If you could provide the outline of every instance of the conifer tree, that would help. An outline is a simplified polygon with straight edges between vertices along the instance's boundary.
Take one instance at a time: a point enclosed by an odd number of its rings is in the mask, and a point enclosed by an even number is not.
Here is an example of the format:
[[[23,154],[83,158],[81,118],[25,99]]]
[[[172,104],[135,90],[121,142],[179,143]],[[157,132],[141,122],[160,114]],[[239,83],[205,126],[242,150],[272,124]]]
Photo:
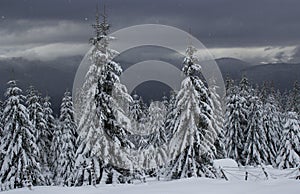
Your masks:
[[[66,91],[62,100],[61,108],[60,113],[60,117],[59,119],[60,123],[59,127],[61,132],[62,132],[60,152],[59,158],[58,169],[59,182],[63,185],[72,186],[74,183],[72,173],[74,169],[75,165],[76,138],[77,138],[75,118],[74,117],[74,113],[72,100],[70,92]]]
[[[211,123],[212,115],[211,104],[211,100],[209,96],[209,92],[207,88],[198,76],[201,72],[201,66],[197,63],[197,59],[193,54],[197,51],[193,46],[189,46],[186,51],[186,56],[184,60],[184,65],[182,70],[187,77],[182,82],[181,88],[176,98],[176,112],[178,113],[175,119],[176,121],[174,129],[174,133],[169,145],[170,153],[170,158],[171,160],[167,174],[168,178],[175,179],[196,176],[216,177],[212,168],[212,160],[215,154],[215,149],[213,139],[213,134]]]
[[[149,107],[149,120],[146,125],[147,133],[148,131],[149,137],[147,142],[147,146],[144,152],[144,165],[143,165],[146,170],[150,170],[154,171],[154,173],[158,178],[161,176],[160,172],[162,171],[165,166],[168,158],[167,157],[167,139],[165,131],[164,124],[166,113],[166,109],[165,105],[161,102],[155,101],[157,102],[152,102]]]
[[[265,131],[266,136],[266,140],[268,147],[268,163],[274,165],[276,164],[276,158],[279,147],[278,146],[280,143],[279,139],[282,126],[280,122],[280,115],[279,108],[273,95],[273,93],[271,93],[267,98],[265,103],[263,106],[262,121],[263,119],[263,127]]]
[[[243,162],[242,152],[244,147],[244,131],[243,129],[247,119],[247,110],[245,110],[246,105],[246,99],[240,95],[239,91],[237,86],[232,86],[231,88],[227,89],[226,105],[225,122],[225,145],[227,153],[227,157],[231,158],[235,160],[240,164]]]
[[[30,121],[28,109],[23,104],[25,98],[22,94],[22,90],[16,86],[16,80],[8,81],[9,86],[5,94],[6,98],[5,107],[3,114],[3,118],[4,132],[1,141],[0,150],[4,155],[0,173],[1,181],[6,188],[7,189],[17,188],[27,186],[25,185],[25,180],[30,182],[34,185],[41,185],[45,184],[45,180],[42,174],[40,165],[40,153],[38,147],[34,129]]]
[[[223,105],[221,101],[221,98],[217,92],[217,87],[215,84],[210,87],[209,88],[210,95],[212,100],[212,126],[215,131],[213,134],[214,136],[214,144],[216,148],[216,158],[224,158],[225,154],[224,134],[224,116]]]
[[[267,138],[265,132],[263,128],[262,111],[262,103],[258,97],[254,94],[253,93],[253,97],[248,100],[250,100],[249,115],[249,119],[245,134],[246,136],[243,153],[244,159],[244,164],[254,166],[264,164],[268,164],[268,151]]]
[[[299,167],[300,161],[300,127],[299,117],[296,112],[288,112],[286,116],[286,120],[284,124],[284,128],[282,137],[280,141],[281,141],[281,145],[279,151],[276,162],[277,162],[279,168],[284,169],[286,168],[290,168]]]
[[[176,91],[172,91],[170,95],[170,98],[168,104],[166,116],[165,126],[165,130],[166,134],[167,142],[169,142],[173,136],[173,131],[175,126],[175,122],[176,122],[174,118],[176,118],[178,113],[176,111],[176,103],[175,105],[176,99],[176,95],[178,95],[174,92]]]
[[[47,185],[51,185],[52,184],[52,180],[51,176],[52,176],[49,169],[49,163],[48,156],[50,155],[51,137],[52,137],[50,129],[47,128],[45,119],[44,118],[44,112],[43,107],[41,103],[41,98],[39,95],[37,90],[32,86],[31,85],[27,91],[27,100],[26,102],[29,113],[29,117],[33,127],[34,133],[35,131],[36,141],[37,145],[40,150],[40,154],[41,160],[40,158],[42,172],[45,178],[46,183]]]
[[[124,115],[127,115],[125,111],[129,109],[129,102],[131,98],[127,93],[126,88],[119,81],[119,76],[122,71],[121,67],[117,63],[112,60],[118,53],[108,47],[109,41],[114,39],[108,35],[109,25],[106,20],[108,18],[102,13],[103,19],[102,23],[99,22],[99,16],[97,12],[96,19],[96,23],[94,26],[96,36],[90,39],[93,48],[90,57],[91,64],[89,70],[86,75],[85,81],[82,89],[84,96],[81,101],[86,105],[78,107],[84,107],[81,118],[79,119],[78,130],[79,135],[77,139],[78,148],[76,152],[76,160],[75,185],[91,184],[88,177],[91,176],[87,167],[93,159],[95,167],[95,174],[97,178],[97,184],[100,183],[101,178],[106,177],[103,175],[104,169],[109,165],[116,164],[126,158],[121,154],[122,150],[120,146],[126,146],[128,143],[124,128],[128,127],[130,120]]]

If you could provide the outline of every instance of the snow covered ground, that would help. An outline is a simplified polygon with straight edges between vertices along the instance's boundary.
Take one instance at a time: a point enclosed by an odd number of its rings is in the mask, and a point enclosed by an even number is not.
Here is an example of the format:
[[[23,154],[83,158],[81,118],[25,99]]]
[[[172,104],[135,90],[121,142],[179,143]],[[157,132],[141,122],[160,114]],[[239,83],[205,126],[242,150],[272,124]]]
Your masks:
[[[216,193],[217,194],[249,194],[280,194],[284,193],[293,194],[300,194],[300,180],[285,179],[281,179],[262,181],[235,181],[215,180],[203,178],[192,178],[190,179],[185,179],[173,181],[150,182],[146,183],[123,185],[99,185],[96,187],[91,186],[77,187],[34,187],[32,191],[25,188],[1,192],[4,194],[41,194],[81,194],[205,194],[207,193],[212,194]]]
[[[218,169],[222,168],[228,180],[222,179],[194,178],[169,181],[158,181],[154,178],[148,179],[146,183],[142,183],[138,181],[133,184],[103,185],[92,186],[74,187],[43,186],[35,187],[31,190],[25,188],[1,192],[1,193],[6,194],[54,194],[207,194],[269,194],[280,194],[284,193],[291,194],[300,194],[300,180],[296,180],[295,177],[299,175],[299,169],[278,170],[268,166],[263,168],[268,175],[268,179],[265,175],[261,167],[239,167],[235,161],[231,159],[214,160],[214,166]],[[248,173],[248,181],[244,181],[246,170]]]

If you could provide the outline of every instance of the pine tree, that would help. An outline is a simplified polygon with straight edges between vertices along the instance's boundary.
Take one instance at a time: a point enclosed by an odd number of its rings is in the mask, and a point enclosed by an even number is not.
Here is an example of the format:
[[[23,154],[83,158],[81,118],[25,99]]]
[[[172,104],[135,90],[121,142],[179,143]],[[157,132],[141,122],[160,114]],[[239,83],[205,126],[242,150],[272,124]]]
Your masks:
[[[197,59],[193,54],[197,51],[193,46],[189,46],[186,51],[186,56],[184,60],[183,72],[187,77],[182,82],[181,88],[176,98],[176,112],[178,113],[175,119],[176,120],[173,137],[170,142],[170,156],[171,160],[167,174],[168,178],[175,179],[194,176],[195,177],[200,176],[215,177],[212,167],[212,160],[215,153],[215,148],[213,144],[213,138],[211,122],[212,117],[211,100],[209,96],[209,92],[207,88],[198,76],[201,70],[201,66],[197,63]]]
[[[224,128],[223,130],[224,120],[224,116],[223,105],[221,101],[221,98],[217,92],[217,87],[215,84],[211,86],[210,85],[209,90],[212,101],[212,117],[213,117],[212,121],[212,126],[215,131],[213,134],[214,136],[214,144],[216,148],[216,158],[220,158],[218,159],[224,158],[225,154],[224,134]]]
[[[282,128],[282,126],[280,122],[280,115],[279,108],[273,95],[273,93],[272,93],[266,98],[265,103],[263,106],[262,121],[263,119],[263,127],[265,131],[266,136],[266,140],[268,147],[268,163],[274,165],[276,164],[276,158],[278,150],[279,140],[280,134],[279,134]]]
[[[89,180],[90,172],[87,167],[93,159],[96,171],[97,183],[100,183],[101,177],[103,177],[104,168],[109,164],[117,164],[127,157],[121,154],[123,149],[115,145],[119,143],[123,145],[128,144],[124,128],[130,124],[130,120],[126,116],[125,109],[129,109],[129,102],[131,98],[127,93],[126,88],[119,81],[119,76],[122,70],[118,64],[112,60],[117,54],[117,52],[108,48],[109,41],[114,39],[108,35],[109,25],[106,20],[106,16],[104,12],[102,23],[99,23],[98,12],[96,18],[96,24],[94,25],[96,36],[89,40],[93,46],[92,52],[90,56],[91,65],[87,73],[84,84],[82,89],[84,96],[81,101],[86,105],[78,107],[84,107],[78,126],[79,135],[77,140],[78,148],[76,152],[76,160],[75,185],[92,184]]]
[[[0,139],[2,137],[3,133],[3,120],[2,122],[3,112],[4,111],[3,108],[4,105],[1,99],[0,101]],[[1,160],[1,155],[0,158]],[[0,164],[1,166],[1,162]]]
[[[177,95],[175,91],[172,91],[170,95],[170,99],[169,100],[167,109],[165,125],[165,129],[167,141],[169,143],[173,136],[173,131],[175,126],[175,122],[176,122],[174,118],[176,118],[179,113],[177,112],[176,111],[176,95]]]
[[[49,168],[51,172],[52,173],[47,176],[50,176],[51,175],[52,182],[53,182],[56,184],[55,178],[56,180],[56,172],[57,168],[59,151],[60,145],[58,142],[58,138],[62,137],[61,136],[61,134],[57,134],[58,130],[57,127],[57,123],[53,115],[53,111],[51,107],[50,96],[46,96],[43,100],[43,112],[46,128],[48,132],[49,130],[49,138],[51,142],[49,146],[48,160]]]
[[[31,85],[27,91],[27,100],[26,102],[29,113],[29,117],[31,122],[32,123],[34,132],[35,132],[36,140],[37,145],[40,150],[40,154],[41,160],[40,158],[42,173],[44,174],[45,180],[47,185],[51,185],[52,181],[52,175],[50,174],[48,157],[50,154],[50,149],[52,136],[51,131],[47,128],[45,119],[44,118],[44,112],[43,107],[41,104],[41,98],[38,94],[38,91],[32,86]]]
[[[287,110],[290,111],[295,112],[299,114],[300,114],[300,86],[298,82],[296,81],[294,84],[294,86],[288,97],[287,104]]]
[[[28,109],[22,104],[25,98],[22,94],[22,90],[16,86],[16,80],[8,81],[9,86],[5,94],[6,98],[3,116],[4,133],[1,141],[0,150],[4,155],[0,173],[1,181],[6,188],[16,188],[25,186],[25,180],[32,182],[33,185],[44,185],[45,180],[41,172],[41,168],[39,164],[40,155],[33,126],[30,121]]]
[[[246,99],[240,95],[238,88],[238,87],[234,86],[228,89],[227,90],[226,104],[225,123],[225,145],[227,153],[227,157],[231,158],[235,160],[240,164],[243,162],[242,152],[244,147],[244,128],[247,118],[247,110],[245,109]]]
[[[133,100],[129,108],[131,120],[131,124],[132,130],[136,132],[139,131],[143,131],[145,127],[144,124],[146,123],[142,122],[142,121],[145,116],[141,106],[141,100],[137,94],[134,94],[133,96]]]
[[[72,100],[70,92],[66,91],[63,98],[61,106],[60,115],[59,122],[60,120],[60,130],[62,133],[61,145],[59,159],[58,170],[59,180],[60,184],[64,185],[71,186],[74,184],[72,173],[74,169],[75,165],[76,138],[77,138],[75,118],[74,117],[74,113]]]
[[[249,115],[250,120],[248,121],[248,125],[245,133],[246,137],[243,153],[244,159],[244,164],[254,166],[264,164],[268,164],[268,151],[267,138],[265,132],[263,128],[262,111],[262,103],[258,97],[254,93],[253,96],[250,100]]]
[[[164,124],[166,113],[166,109],[165,105],[161,102],[155,101],[157,102],[152,102],[149,107],[149,120],[146,125],[147,132],[149,133],[149,137],[147,143],[147,147],[144,152],[144,165],[143,165],[146,170],[154,171],[154,173],[158,178],[162,175],[160,174],[161,168],[165,167],[168,158],[167,157],[167,139],[165,131]]]
[[[284,124],[284,128],[282,137],[280,141],[281,141],[281,145],[280,147],[278,156],[276,162],[277,160],[278,167],[282,169],[286,168],[290,168],[299,167],[300,161],[300,127],[299,117],[296,112],[288,112],[286,116],[286,120]]]

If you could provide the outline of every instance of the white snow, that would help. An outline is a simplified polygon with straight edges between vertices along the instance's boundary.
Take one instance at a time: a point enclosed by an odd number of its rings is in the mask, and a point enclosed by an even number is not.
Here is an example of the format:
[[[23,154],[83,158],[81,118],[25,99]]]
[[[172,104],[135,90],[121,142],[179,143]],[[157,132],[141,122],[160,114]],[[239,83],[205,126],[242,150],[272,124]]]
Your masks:
[[[207,194],[205,193],[214,194],[212,193],[221,194],[249,194],[283,194],[281,193],[295,194],[300,192],[300,184],[299,180],[286,179],[262,181],[230,181],[200,178],[193,178],[189,179],[184,179],[173,181],[163,181],[159,182],[155,181],[151,182],[150,179],[147,183],[120,185],[99,185],[96,187],[91,186],[75,187],[34,187],[31,191],[25,188],[1,192],[4,194],[24,194],[28,193],[33,194],[70,194],[119,194],[117,193],[124,194]]]

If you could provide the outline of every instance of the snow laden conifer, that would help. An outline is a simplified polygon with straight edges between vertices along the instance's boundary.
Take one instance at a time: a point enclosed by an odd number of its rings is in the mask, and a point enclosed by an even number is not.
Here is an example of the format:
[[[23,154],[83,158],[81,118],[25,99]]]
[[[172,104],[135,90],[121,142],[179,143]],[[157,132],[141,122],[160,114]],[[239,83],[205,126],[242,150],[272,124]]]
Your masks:
[[[224,158],[225,154],[224,134],[224,116],[223,105],[221,99],[221,98],[217,92],[217,88],[218,88],[215,84],[215,82],[212,83],[214,83],[213,85],[209,87],[209,90],[212,102],[212,128],[216,131],[213,133],[214,137],[214,144],[216,148],[216,158],[220,158],[218,159]]]
[[[292,90],[291,90],[287,100],[287,107],[286,107],[288,111],[296,112],[296,113],[300,114],[300,86],[297,80],[294,84],[294,86]]]
[[[183,65],[184,65],[182,70],[187,77],[182,81],[181,88],[176,98],[176,112],[178,113],[174,119],[175,119],[174,133],[169,145],[170,153],[170,158],[171,160],[168,169],[167,176],[172,179],[191,177],[198,177],[202,176],[209,177],[215,177],[214,171],[212,167],[212,160],[215,154],[216,150],[214,146],[214,141],[211,121],[212,117],[211,102],[208,89],[204,84],[199,77],[201,70],[201,66],[197,63],[197,59],[194,55],[196,49],[190,45],[187,49]]]
[[[279,153],[276,161],[278,165],[278,167],[282,169],[289,168],[299,167],[300,161],[300,129],[299,114],[298,116],[296,112],[288,112],[286,116],[286,120],[285,120],[282,138],[280,139],[281,143],[281,145],[279,149]]]
[[[50,129],[47,128],[45,119],[44,118],[44,112],[41,100],[41,98],[39,95],[37,90],[32,86],[31,85],[27,91],[26,102],[26,103],[29,113],[29,118],[32,124],[33,130],[35,134],[36,140],[37,145],[40,150],[40,160],[42,172],[44,175],[47,186],[48,185],[52,184],[52,180],[51,176],[52,176],[49,169],[49,160],[48,160],[50,153],[51,139],[52,135]]]
[[[246,105],[246,99],[240,95],[239,90],[237,86],[231,86],[231,87],[227,89],[226,103],[225,122],[225,143],[226,153],[227,157],[231,158],[235,160],[240,164],[243,162],[242,152],[244,147],[244,129],[247,118],[247,110],[245,109]]]
[[[61,134],[57,134],[58,130],[57,126],[57,122],[54,117],[53,115],[53,111],[51,107],[51,105],[50,96],[45,96],[43,99],[43,112],[46,128],[50,133],[49,139],[51,142],[49,148],[48,160],[49,168],[51,172],[51,176],[52,182],[56,183],[55,182],[56,172],[58,160],[59,150],[59,146],[60,146],[57,139],[61,137]]]
[[[62,100],[61,108],[60,111],[59,126],[61,133],[62,131],[61,137],[61,141],[60,154],[58,158],[59,161],[57,171],[58,169],[58,178],[59,182],[61,185],[72,186],[74,183],[72,173],[74,169],[75,165],[76,140],[77,134],[76,129],[76,125],[74,115],[73,104],[70,92],[66,91]]]
[[[149,116],[147,124],[146,122],[146,127],[148,135],[147,147],[143,152],[144,158],[143,156],[143,160],[144,165],[143,166],[148,172],[152,171],[155,176],[159,179],[162,175],[161,171],[163,171],[168,159],[167,154],[167,139],[165,131],[164,123],[166,114],[166,109],[165,105],[161,102],[155,101],[150,104],[149,109]]]
[[[77,139],[78,148],[76,152],[76,160],[75,185],[92,184],[90,180],[91,172],[89,168],[92,159],[95,169],[94,176],[96,176],[96,182],[100,184],[101,176],[104,180],[107,173],[103,172],[107,165],[120,161],[124,158],[120,153],[120,158],[113,157],[123,150],[114,145],[121,142],[125,145],[126,138],[123,129],[130,125],[130,121],[126,116],[125,110],[129,110],[129,102],[131,98],[127,93],[126,88],[119,81],[119,76],[122,71],[119,65],[112,60],[117,54],[117,52],[108,48],[109,41],[114,39],[108,35],[109,25],[106,20],[106,16],[104,12],[102,24],[99,21],[99,16],[97,12],[96,19],[96,24],[93,25],[96,36],[89,40],[93,46],[90,56],[90,60],[91,64],[85,78],[85,81],[82,89],[84,97],[80,100],[84,105],[78,107],[84,107],[78,125],[78,131],[79,135]]]
[[[38,148],[35,131],[30,121],[28,109],[22,104],[25,98],[22,94],[22,90],[16,86],[16,80],[8,81],[9,86],[5,94],[6,98],[4,111],[3,114],[3,118],[4,132],[1,141],[0,149],[3,155],[4,155],[0,173],[1,180],[3,189],[12,189],[27,186],[24,184],[41,185],[45,185],[45,179],[41,172],[40,161],[41,156]]]
[[[245,138],[245,142],[243,152],[244,161],[244,165],[256,166],[259,165],[264,164],[268,164],[268,150],[267,139],[265,131],[263,127],[262,110],[263,112],[262,103],[259,98],[256,94],[252,94],[254,95],[249,99],[249,105],[250,103],[249,110],[249,118],[248,125],[245,132],[246,137]]]
[[[265,131],[266,136],[266,140],[268,147],[268,163],[274,165],[276,165],[276,158],[279,147],[278,146],[280,143],[280,138],[279,140],[280,134],[281,129],[282,131],[282,126],[280,116],[281,112],[280,114],[279,108],[273,93],[270,93],[266,99],[265,103],[263,106],[262,121],[263,119],[263,128]]]
[[[173,132],[175,124],[175,122],[176,122],[174,118],[176,118],[177,114],[179,114],[180,113],[176,112],[176,103],[175,105],[176,99],[176,95],[177,95],[175,91],[171,91],[170,98],[168,103],[166,116],[165,125],[165,130],[166,134],[167,142],[169,142],[173,136]]]

